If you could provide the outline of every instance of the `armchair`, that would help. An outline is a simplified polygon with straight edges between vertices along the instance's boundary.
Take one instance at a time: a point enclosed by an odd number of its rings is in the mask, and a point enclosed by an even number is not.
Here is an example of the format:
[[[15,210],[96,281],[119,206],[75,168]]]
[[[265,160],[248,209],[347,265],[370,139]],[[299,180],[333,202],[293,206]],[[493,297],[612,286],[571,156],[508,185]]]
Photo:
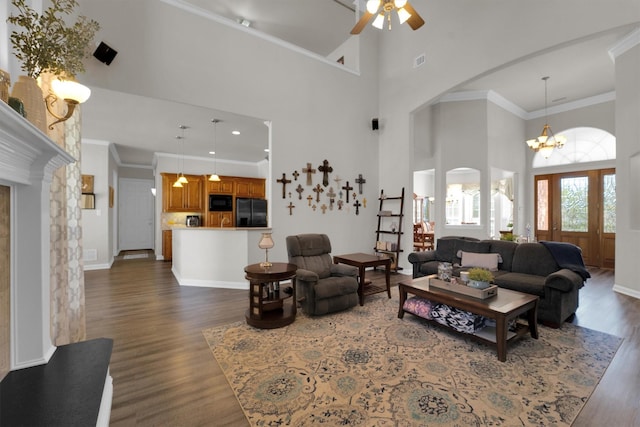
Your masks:
[[[296,278],[296,294],[302,310],[309,315],[320,315],[343,310],[358,305],[358,268],[342,264],[334,264],[330,255],[331,245],[328,236],[324,234],[301,234],[286,237],[286,243],[289,263],[297,265]]]

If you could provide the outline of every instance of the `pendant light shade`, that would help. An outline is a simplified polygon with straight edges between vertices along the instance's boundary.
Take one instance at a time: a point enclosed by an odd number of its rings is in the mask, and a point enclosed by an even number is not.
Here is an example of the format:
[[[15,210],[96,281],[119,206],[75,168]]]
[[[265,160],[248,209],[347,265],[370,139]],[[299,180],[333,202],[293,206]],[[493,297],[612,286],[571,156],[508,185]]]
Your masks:
[[[177,138],[180,149],[181,159],[180,171],[176,181],[173,186],[174,187],[179,188],[183,186],[183,184],[188,184],[188,180],[183,174],[184,164],[184,160],[183,145],[179,144],[184,144],[185,137],[184,134],[185,131],[188,127],[184,125],[179,125],[179,129],[181,129],[181,135],[175,137]]]
[[[210,175],[209,180],[210,181],[214,182],[218,182],[222,179],[217,175],[217,156],[216,152],[217,138],[216,132],[217,128],[217,123],[218,123],[222,120],[216,119],[215,118],[211,120],[214,126],[214,133],[213,138],[214,142],[214,146],[212,154],[214,155],[214,172]]]

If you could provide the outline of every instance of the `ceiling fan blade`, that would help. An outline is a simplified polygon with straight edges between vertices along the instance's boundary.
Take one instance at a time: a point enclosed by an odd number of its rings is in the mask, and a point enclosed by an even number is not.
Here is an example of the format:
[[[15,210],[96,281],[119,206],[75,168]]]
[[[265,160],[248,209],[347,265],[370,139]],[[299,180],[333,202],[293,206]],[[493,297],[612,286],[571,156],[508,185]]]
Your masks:
[[[373,16],[373,14],[368,12],[369,11],[365,11],[361,18],[353,28],[350,33],[356,35],[360,33],[369,21]]]
[[[422,26],[425,22],[423,19],[416,11],[411,5],[411,4],[407,2],[404,7],[411,15],[411,17],[406,21],[413,30],[416,30]]]

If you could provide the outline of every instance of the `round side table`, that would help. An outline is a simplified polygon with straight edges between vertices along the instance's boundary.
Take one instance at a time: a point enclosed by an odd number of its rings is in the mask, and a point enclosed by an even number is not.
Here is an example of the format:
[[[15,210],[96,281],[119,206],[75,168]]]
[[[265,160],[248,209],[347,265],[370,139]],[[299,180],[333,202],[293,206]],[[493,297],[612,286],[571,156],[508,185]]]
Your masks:
[[[244,268],[246,279],[250,281],[249,296],[250,303],[245,315],[247,324],[258,328],[269,329],[282,327],[292,323],[295,319],[296,313],[296,292],[295,279],[297,267],[295,264],[283,263],[274,263],[268,267],[263,267],[258,264],[249,265]],[[291,280],[292,294],[287,294],[280,287],[280,281]]]

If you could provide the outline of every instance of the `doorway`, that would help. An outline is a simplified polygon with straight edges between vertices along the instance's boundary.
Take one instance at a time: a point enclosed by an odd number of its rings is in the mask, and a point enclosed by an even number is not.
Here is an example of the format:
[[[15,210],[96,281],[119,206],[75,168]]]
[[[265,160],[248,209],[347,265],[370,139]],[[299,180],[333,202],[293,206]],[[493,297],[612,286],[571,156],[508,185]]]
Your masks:
[[[571,243],[580,247],[586,265],[604,268],[615,268],[615,212],[616,206],[615,183],[615,169],[599,169],[595,170],[541,175],[536,175],[534,179],[535,199],[535,235],[536,239]]]
[[[119,250],[154,249],[154,197],[152,193],[152,189],[154,185],[154,181],[148,180],[121,178],[119,181],[119,196],[118,200],[119,224],[118,228],[119,232],[118,245]]]

